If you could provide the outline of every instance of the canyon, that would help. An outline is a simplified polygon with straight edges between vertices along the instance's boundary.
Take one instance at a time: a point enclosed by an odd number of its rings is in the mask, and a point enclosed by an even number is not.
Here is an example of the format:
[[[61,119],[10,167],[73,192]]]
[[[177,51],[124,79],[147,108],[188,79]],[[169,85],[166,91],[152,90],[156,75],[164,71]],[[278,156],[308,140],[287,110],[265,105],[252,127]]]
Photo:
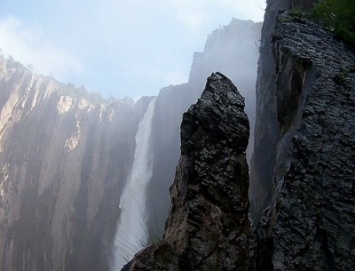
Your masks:
[[[355,127],[355,49],[337,37],[321,23],[306,15],[316,1],[308,0],[268,1],[263,25],[235,19],[228,25],[215,30],[209,35],[203,52],[194,54],[189,80],[184,84],[162,88],[157,97],[143,97],[135,103],[129,99],[105,99],[69,84],[63,84],[50,77],[36,74],[12,59],[0,59],[0,270],[10,270],[212,270],[353,270],[355,266],[355,204],[354,165]]]
[[[0,58],[0,100],[1,144],[0,163],[1,172],[0,189],[0,270],[117,270],[117,258],[123,256],[127,262],[139,250],[164,232],[164,225],[170,205],[169,188],[172,184],[179,155],[180,142],[179,131],[182,115],[201,95],[207,77],[212,71],[220,70],[243,87],[244,95],[251,98],[246,102],[249,116],[254,116],[255,95],[254,91],[261,24],[233,19],[229,25],[215,30],[209,35],[203,52],[195,53],[188,82],[181,85],[164,87],[154,101],[155,105],[150,124],[150,136],[142,146],[150,151],[147,161],[152,173],[145,188],[139,187],[145,198],[139,208],[139,213],[131,214],[134,221],[140,221],[142,228],[151,229],[143,238],[143,242],[136,240],[127,242],[137,244],[131,247],[117,237],[119,227],[128,222],[128,227],[132,227],[124,210],[124,197],[136,201],[132,196],[123,196],[133,174],[139,127],[153,97],[142,97],[135,105],[131,99],[103,99],[98,94],[86,92],[82,87],[76,88],[70,84],[63,84],[48,76],[38,75],[12,59]],[[242,65],[238,68],[234,67],[236,62]]]

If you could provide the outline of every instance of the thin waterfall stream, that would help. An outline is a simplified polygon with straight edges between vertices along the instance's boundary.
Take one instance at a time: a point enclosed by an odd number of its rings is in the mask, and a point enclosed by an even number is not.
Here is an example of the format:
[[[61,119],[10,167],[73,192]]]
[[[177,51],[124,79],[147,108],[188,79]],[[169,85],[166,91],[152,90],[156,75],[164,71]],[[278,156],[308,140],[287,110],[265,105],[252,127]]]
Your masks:
[[[114,270],[120,270],[125,263],[146,244],[148,237],[148,232],[145,214],[146,206],[146,188],[152,176],[152,167],[151,158],[149,152],[150,138],[152,126],[152,122],[155,106],[155,98],[149,104],[145,113],[138,127],[137,133],[135,138],[136,144],[132,169],[123,191],[119,206],[121,213],[114,242],[115,248]]]

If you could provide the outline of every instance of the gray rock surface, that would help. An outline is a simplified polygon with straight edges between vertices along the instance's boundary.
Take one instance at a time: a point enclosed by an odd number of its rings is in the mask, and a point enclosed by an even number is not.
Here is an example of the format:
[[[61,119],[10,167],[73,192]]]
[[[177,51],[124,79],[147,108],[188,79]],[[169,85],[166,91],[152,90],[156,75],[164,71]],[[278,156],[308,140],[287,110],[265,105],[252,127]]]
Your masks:
[[[309,11],[313,6],[316,0],[285,0],[281,1],[275,0],[267,0],[267,6],[265,12],[264,20],[261,37],[256,88],[256,115],[253,157],[250,164],[250,185],[249,194],[251,205],[251,213],[255,226],[261,218],[263,214],[263,210],[267,207],[270,201],[273,189],[273,173],[276,156],[276,147],[279,140],[281,132],[277,118],[276,79],[274,54],[272,46],[272,40],[275,29],[276,18],[281,11],[293,9],[298,10],[304,10]]]
[[[352,270],[355,266],[355,234],[354,230],[355,220],[354,178],[355,164],[354,156],[355,126],[355,53],[341,41],[335,39],[330,32],[325,31],[317,24],[304,18],[283,15],[278,18],[273,43],[273,47],[276,58],[276,82],[277,110],[282,136],[277,145],[274,181],[276,187],[265,227],[273,246],[271,259],[274,270]]]
[[[291,0],[278,1],[276,0],[268,0],[265,12],[263,27],[261,32],[260,53],[258,65],[258,69],[256,87],[256,116],[254,138],[254,150],[250,165],[250,184],[249,195],[251,206],[251,214],[255,225],[261,219],[263,210],[268,206],[271,196],[273,187],[272,183],[273,169],[275,161],[275,150],[280,133],[276,113],[276,88],[275,83],[276,79],[274,55],[272,49],[272,44],[271,42],[277,15],[280,10],[290,9],[291,5]]]
[[[244,100],[230,80],[220,73],[216,73],[209,77],[204,91],[200,99],[183,116],[181,127],[181,155],[174,182],[171,188],[172,203],[163,241],[169,244],[174,253],[168,261],[173,262],[174,257],[178,259],[178,263],[173,266],[173,270],[253,270],[253,237],[248,213],[249,209],[248,192],[248,168],[245,154],[249,133],[249,123],[244,110]],[[155,266],[159,263],[158,254],[149,253],[157,249],[154,245],[137,255],[130,265],[131,270],[147,270],[139,268],[141,260],[147,259],[141,255],[154,255],[148,259]],[[161,270],[171,270],[167,268]]]

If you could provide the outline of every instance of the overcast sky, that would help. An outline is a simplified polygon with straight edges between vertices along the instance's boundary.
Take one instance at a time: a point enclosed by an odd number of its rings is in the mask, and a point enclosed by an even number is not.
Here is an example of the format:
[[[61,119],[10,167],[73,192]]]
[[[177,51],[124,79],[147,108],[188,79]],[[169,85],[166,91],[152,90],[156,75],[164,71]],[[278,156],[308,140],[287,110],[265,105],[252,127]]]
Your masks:
[[[265,5],[265,0],[121,0],[0,0],[0,47],[5,55],[10,55],[24,64],[33,64],[37,73],[50,74],[61,81],[74,83],[78,87],[82,85],[89,91],[101,92],[105,97],[111,95],[116,97],[148,95],[157,95],[161,88],[167,85],[185,83],[188,79],[193,52],[202,51],[208,34],[222,25],[227,25],[233,17],[241,19],[249,19],[262,22]]]

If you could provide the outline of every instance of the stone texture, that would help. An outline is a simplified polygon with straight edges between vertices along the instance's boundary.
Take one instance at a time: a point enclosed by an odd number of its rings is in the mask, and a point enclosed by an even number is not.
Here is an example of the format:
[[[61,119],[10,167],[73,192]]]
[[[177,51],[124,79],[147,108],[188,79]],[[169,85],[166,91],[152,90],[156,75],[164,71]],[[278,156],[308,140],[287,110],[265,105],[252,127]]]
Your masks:
[[[263,27],[261,34],[260,51],[257,76],[256,89],[256,114],[254,144],[254,150],[250,165],[250,184],[249,195],[251,207],[251,216],[255,225],[260,220],[263,214],[263,210],[268,206],[271,196],[273,187],[272,184],[273,168],[275,160],[275,150],[277,142],[279,138],[279,128],[276,115],[276,101],[275,96],[276,88],[275,84],[276,78],[274,57],[271,42],[277,15],[280,10],[290,9],[291,5],[291,0],[278,1],[276,0],[268,0],[265,12]]]
[[[263,241],[273,245],[265,246],[269,251],[269,265],[275,270],[352,270],[355,266],[355,236],[354,227],[355,223],[354,174],[355,109],[355,53],[342,42],[334,38],[331,33],[324,30],[318,24],[301,17],[294,17],[284,14],[278,18],[273,43],[273,48],[276,61],[276,88],[277,114],[281,129],[281,138],[277,145],[274,172],[275,192],[263,226],[262,239],[266,237]]]
[[[249,123],[244,110],[244,100],[230,80],[220,73],[216,73],[209,77],[204,91],[200,99],[183,116],[181,127],[181,156],[176,172],[174,183],[171,188],[172,202],[164,236],[164,240],[170,244],[178,260],[178,270],[253,270],[253,238],[248,214],[249,204],[247,193],[248,187],[248,169],[245,154],[249,133]],[[136,264],[141,257],[137,257],[132,262]],[[147,261],[154,262],[159,260],[155,258]]]
[[[258,71],[256,87],[256,114],[254,144],[254,150],[250,165],[250,185],[249,194],[251,205],[251,214],[255,225],[260,221],[264,210],[268,205],[270,201],[273,189],[273,173],[276,156],[276,147],[279,140],[281,132],[277,118],[276,81],[274,54],[272,46],[272,40],[275,29],[276,18],[279,12],[292,9],[309,11],[313,6],[316,0],[285,0],[281,1],[275,0],[267,0],[260,45],[260,53],[258,65]]]

